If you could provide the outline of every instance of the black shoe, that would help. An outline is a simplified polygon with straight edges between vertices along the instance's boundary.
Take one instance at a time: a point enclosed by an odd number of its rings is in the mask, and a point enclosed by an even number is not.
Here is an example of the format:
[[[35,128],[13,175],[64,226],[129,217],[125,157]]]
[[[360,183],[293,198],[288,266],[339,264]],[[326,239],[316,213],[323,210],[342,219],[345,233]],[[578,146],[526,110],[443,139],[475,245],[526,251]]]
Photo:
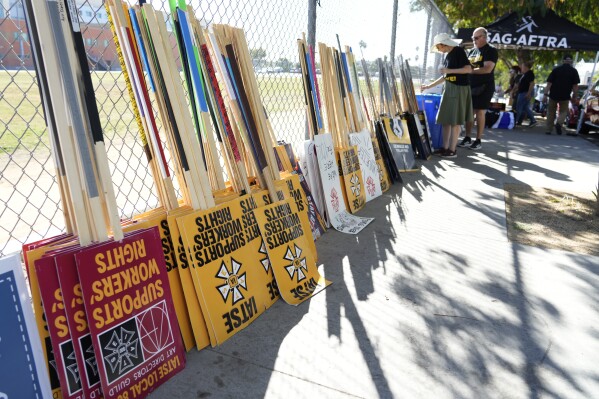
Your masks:
[[[441,157],[444,158],[456,158],[457,156],[457,151],[452,151],[448,149],[443,153],[442,152]]]
[[[432,155],[441,156],[442,156],[443,153],[447,151],[447,149],[443,148],[439,148],[432,152]]]
[[[544,133],[547,135],[551,135],[553,133],[549,131],[548,131]]]
[[[558,135],[561,135],[562,133],[562,128],[560,124],[555,124],[555,128]]]
[[[473,150],[477,150],[482,148],[482,145],[481,140],[477,139],[469,146],[469,149]]]
[[[532,127],[538,124],[538,121],[535,120],[535,121],[530,122],[528,126],[528,127]]]
[[[465,147],[469,146],[472,142],[471,138],[467,136],[465,136],[458,144],[459,147]]]

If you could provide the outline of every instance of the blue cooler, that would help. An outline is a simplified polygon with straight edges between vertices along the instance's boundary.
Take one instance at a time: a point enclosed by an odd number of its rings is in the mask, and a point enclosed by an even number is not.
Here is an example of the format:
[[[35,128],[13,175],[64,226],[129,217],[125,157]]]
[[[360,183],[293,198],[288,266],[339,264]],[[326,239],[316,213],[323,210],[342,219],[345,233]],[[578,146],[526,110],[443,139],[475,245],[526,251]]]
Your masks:
[[[443,147],[442,126],[437,124],[436,123],[436,116],[440,105],[441,95],[435,94],[417,94],[416,96],[418,104],[420,110],[424,111],[426,115],[428,123],[430,137],[432,146],[436,149]]]

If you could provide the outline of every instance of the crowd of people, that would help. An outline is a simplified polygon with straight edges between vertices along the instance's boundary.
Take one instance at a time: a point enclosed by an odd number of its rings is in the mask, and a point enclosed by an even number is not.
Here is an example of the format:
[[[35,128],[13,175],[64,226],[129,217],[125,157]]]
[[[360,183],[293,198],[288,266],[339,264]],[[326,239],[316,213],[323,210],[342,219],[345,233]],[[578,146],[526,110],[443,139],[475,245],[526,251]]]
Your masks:
[[[440,68],[441,77],[432,82],[421,87],[423,91],[443,83],[445,84],[435,122],[442,126],[443,146],[432,153],[445,158],[456,158],[458,146],[476,150],[482,148],[482,140],[484,132],[486,114],[496,90],[494,72],[498,57],[498,50],[488,42],[488,32],[484,27],[474,29],[472,37],[474,47],[468,52],[446,33],[436,35],[430,51],[445,54],[443,64]],[[557,134],[562,134],[562,125],[567,114],[569,101],[576,103],[579,79],[578,73],[572,65],[572,57],[568,54],[562,58],[562,65],[555,68],[548,77],[543,101],[547,103],[546,134],[552,134],[554,127]],[[535,76],[532,69],[533,64],[530,60],[511,67],[509,85],[506,90],[515,113],[515,126],[521,126],[527,117],[529,128],[539,123],[530,107],[535,87]],[[459,141],[459,135],[463,125],[466,134]],[[472,140],[472,132],[476,125],[476,137]]]

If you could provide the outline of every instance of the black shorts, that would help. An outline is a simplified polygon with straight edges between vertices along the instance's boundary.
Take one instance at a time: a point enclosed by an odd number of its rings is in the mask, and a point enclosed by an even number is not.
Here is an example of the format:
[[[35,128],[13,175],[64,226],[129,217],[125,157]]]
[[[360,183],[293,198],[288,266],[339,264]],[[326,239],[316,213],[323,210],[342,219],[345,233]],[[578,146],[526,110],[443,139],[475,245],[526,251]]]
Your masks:
[[[472,87],[472,102],[474,110],[484,110],[488,109],[495,90],[494,84],[487,83],[481,88],[480,86]]]

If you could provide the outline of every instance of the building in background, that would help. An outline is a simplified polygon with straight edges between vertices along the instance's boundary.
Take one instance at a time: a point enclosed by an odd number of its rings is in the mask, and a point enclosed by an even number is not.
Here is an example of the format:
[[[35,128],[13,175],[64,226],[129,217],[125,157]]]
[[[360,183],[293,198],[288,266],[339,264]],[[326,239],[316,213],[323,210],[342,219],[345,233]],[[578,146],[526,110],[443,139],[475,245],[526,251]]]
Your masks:
[[[79,10],[79,19],[91,70],[116,70],[120,69],[112,34],[108,22],[108,17],[102,0],[75,0]],[[21,0],[0,0],[0,70],[33,69],[33,61],[31,57],[31,51],[23,6]]]

